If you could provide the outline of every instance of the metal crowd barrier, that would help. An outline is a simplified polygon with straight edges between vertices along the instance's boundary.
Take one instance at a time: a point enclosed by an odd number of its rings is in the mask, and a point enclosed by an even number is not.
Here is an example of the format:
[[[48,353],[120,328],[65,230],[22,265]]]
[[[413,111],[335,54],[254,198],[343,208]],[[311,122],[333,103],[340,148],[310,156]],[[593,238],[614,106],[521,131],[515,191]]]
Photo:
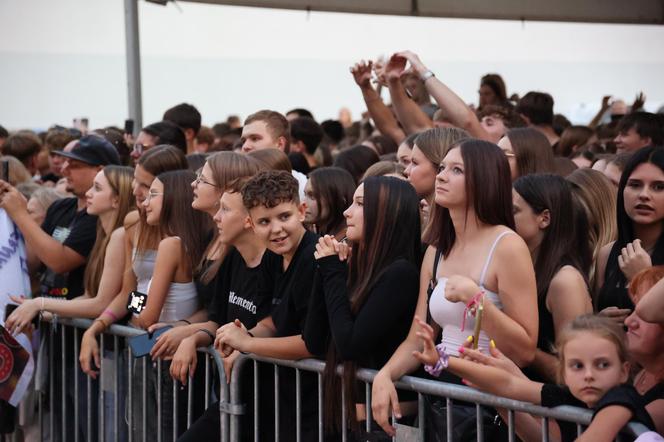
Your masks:
[[[258,419],[259,399],[258,362],[273,365],[275,398],[279,398],[279,371],[285,368],[295,370],[296,399],[295,403],[296,427],[291,432],[298,442],[302,441],[301,426],[302,405],[301,372],[311,372],[317,375],[317,390],[304,392],[317,395],[318,411],[318,441],[324,441],[323,414],[323,374],[326,363],[313,359],[291,361],[262,357],[253,354],[241,355],[235,361],[229,386],[227,385],[222,361],[218,353],[211,347],[197,349],[205,354],[205,409],[211,404],[213,395],[218,395],[219,403],[221,442],[238,441],[250,428],[242,428],[241,417],[247,413],[244,395],[253,393],[253,428],[254,440],[258,441],[261,431]],[[515,412],[525,412],[542,418],[542,441],[549,441],[548,422],[553,419],[575,423],[579,435],[590,422],[592,414],[589,410],[566,406],[552,409],[488,394],[468,387],[409,376],[405,376],[394,384],[398,389],[417,393],[418,403],[417,430],[422,441],[425,433],[424,395],[438,396],[446,399],[447,439],[452,440],[453,417],[451,412],[454,401],[474,403],[476,407],[477,441],[484,441],[482,419],[484,407],[507,409],[509,442],[515,441]],[[87,432],[91,440],[105,441],[104,385],[106,374],[103,365],[99,371],[99,389],[96,399],[98,412],[97,429],[93,428],[93,391],[91,378],[86,376],[87,409],[81,410],[78,394],[83,391],[78,374],[74,379],[74,392],[73,428],[67,428],[67,386],[66,379],[54,380],[56,358],[54,352],[55,327],[45,324],[50,346],[48,366],[49,378],[49,436],[54,440],[56,427],[54,410],[59,405],[61,421],[59,431],[62,440],[79,440],[79,424],[83,411],[87,418]],[[134,359],[128,346],[125,348],[127,377],[126,391],[121,391],[119,379],[121,355],[120,340],[146,333],[142,330],[124,326],[111,325],[99,338],[100,356],[103,356],[105,341],[111,338],[114,368],[112,376],[113,388],[113,440],[118,440],[122,424],[126,426],[128,441],[132,442],[132,413],[128,414],[128,421],[120,417],[126,415],[119,407],[119,395],[126,395],[128,410],[132,410],[132,402],[138,399],[132,385],[132,375],[134,371]],[[79,330],[88,328],[93,321],[86,319],[61,319],[56,324],[60,331],[60,352],[66,356],[68,346],[73,346],[75,360],[70,361],[79,373]],[[158,380],[157,401],[157,434],[146,434],[146,406],[142,411],[142,440],[162,442],[171,439],[161,431],[162,416],[167,412],[161,405],[161,384]],[[359,368],[356,373],[357,380],[365,384],[366,432],[372,431],[371,404],[371,384],[377,371]],[[177,439],[178,406],[177,393],[179,382],[171,381],[173,390],[173,442]],[[242,391],[240,380],[243,372],[253,363],[253,392]],[[194,382],[190,376],[187,395],[187,429],[193,422],[192,410]],[[142,364],[142,389],[140,393],[142,404],[146,403],[146,369],[148,361],[146,356]],[[630,423],[627,430],[635,437],[648,430],[642,424]],[[275,440],[279,439],[279,400],[274,400]],[[342,405],[342,442],[347,440],[347,410]],[[211,359],[215,363],[219,390],[212,391]],[[43,402],[39,399],[39,428],[45,429]],[[63,377],[70,372],[64,356],[58,359]],[[68,327],[74,330],[72,341],[67,344],[65,331]],[[60,389],[60,404],[56,404],[56,387]],[[344,368],[338,366],[336,374],[341,375]],[[157,374],[161,374],[159,360]]]
[[[184,419],[178,415],[178,391],[180,383],[171,379],[173,410],[164,410],[162,403],[161,359],[157,361],[157,434],[147,434],[147,369],[149,356],[143,357],[139,367],[142,384],[140,395],[132,385],[132,379],[136,377],[135,360],[128,345],[122,345],[121,340],[144,334],[144,330],[114,324],[98,337],[100,358],[103,362],[107,339],[112,339],[112,361],[114,369],[110,375],[113,379],[106,379],[108,368],[100,367],[98,378],[99,387],[94,391],[92,378],[81,373],[79,361],[79,342],[82,329],[87,329],[92,323],[90,319],[68,318],[59,318],[56,324],[42,323],[43,339],[48,338],[48,371],[49,375],[48,390],[49,411],[48,422],[44,422],[44,402],[40,396],[38,403],[39,427],[43,436],[48,425],[49,440],[80,441],[80,422],[85,412],[88,439],[104,442],[109,432],[113,441],[122,440],[119,435],[125,434],[128,442],[151,441],[164,442],[170,440],[175,441],[180,433],[177,420]],[[197,349],[204,354],[205,379],[203,404],[207,410],[215,394],[222,404],[227,403],[228,389],[220,356],[212,347]],[[112,381],[113,413],[112,431],[106,432],[105,398],[104,385],[108,380]],[[194,378],[190,377],[187,386],[186,428],[194,422],[193,408]],[[67,410],[68,383],[66,377],[74,372],[73,387],[73,410]],[[228,414],[220,409],[220,420],[222,441],[226,441],[228,432]],[[162,434],[162,420],[172,411],[172,435]],[[141,419],[142,434],[137,441],[132,434],[133,419]],[[211,360],[215,364],[219,390],[212,391],[212,377]],[[140,417],[132,414],[132,404],[136,399],[143,405]],[[120,370],[126,370],[126,391],[120,390]],[[55,357],[55,338],[60,340],[58,351],[64,356]],[[81,392],[86,394],[86,409],[81,409]],[[54,412],[59,406],[59,429],[56,425]],[[55,364],[59,364],[61,379],[56,380]],[[121,398],[126,399],[127,410],[120,409]],[[73,349],[73,358],[70,362],[66,360],[69,349]],[[96,405],[97,411],[95,429],[93,409]],[[73,429],[69,414],[73,411]],[[124,368],[120,366],[123,357],[126,364]],[[73,331],[69,337],[66,332],[67,328]],[[80,377],[84,377],[85,388],[81,383]]]

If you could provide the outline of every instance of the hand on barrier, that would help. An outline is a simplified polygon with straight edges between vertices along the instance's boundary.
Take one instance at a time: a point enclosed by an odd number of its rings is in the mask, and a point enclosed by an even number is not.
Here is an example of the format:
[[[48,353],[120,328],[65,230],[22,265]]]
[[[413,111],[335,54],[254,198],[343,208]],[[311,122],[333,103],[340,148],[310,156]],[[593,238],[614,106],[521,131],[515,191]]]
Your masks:
[[[40,312],[40,306],[38,300],[34,299],[27,299],[22,296],[14,296],[10,295],[10,299],[19,305],[6,319],[5,326],[12,335],[16,335],[24,331],[26,327],[28,327],[33,319]]]
[[[180,382],[184,385],[186,385],[188,376],[193,376],[197,364],[196,343],[192,336],[182,340],[175,353],[171,362],[170,369],[170,374],[173,379]]]
[[[234,365],[235,360],[240,356],[240,352],[236,351],[232,351],[232,352],[229,356],[222,358],[222,362],[224,366],[224,370],[227,384],[230,384],[232,369]]]
[[[153,361],[159,358],[168,360],[172,358],[182,341],[187,337],[191,335],[191,331],[184,327],[174,327],[157,337],[155,344],[151,350],[150,355]],[[171,324],[158,323],[148,327],[148,332],[152,333],[152,332]]]
[[[95,333],[89,329],[83,334],[80,346],[79,360],[82,371],[93,379],[97,378],[101,364],[99,349]],[[94,367],[91,365],[94,360]]]
[[[641,246],[641,240],[637,239],[622,248],[621,253],[618,257],[618,263],[621,270],[629,282],[639,272],[652,266],[651,258],[647,251]]]
[[[246,328],[239,319],[235,319],[233,323],[228,323],[217,329],[214,345],[216,349],[220,352],[223,358],[226,358],[230,356],[235,349],[242,352],[247,350],[245,346],[247,341],[250,337],[249,333]]]
[[[401,418],[401,412],[397,392],[389,374],[381,370],[375,376],[372,387],[372,401],[371,406],[374,419],[387,434],[393,437],[396,435],[396,430],[390,423],[390,415],[392,411],[396,419]]]

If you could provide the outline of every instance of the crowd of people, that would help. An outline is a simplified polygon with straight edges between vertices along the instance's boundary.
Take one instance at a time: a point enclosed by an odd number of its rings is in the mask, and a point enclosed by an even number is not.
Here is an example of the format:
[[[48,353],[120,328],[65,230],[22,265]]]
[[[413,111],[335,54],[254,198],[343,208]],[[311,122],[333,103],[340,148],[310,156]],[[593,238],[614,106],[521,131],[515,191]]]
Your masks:
[[[262,109],[243,120],[233,117],[210,128],[201,125],[202,115],[189,103],[168,108],[161,121],[142,127],[136,136],[111,126],[86,133],[56,126],[43,133],[0,130],[0,151],[10,173],[0,181],[0,205],[19,230],[25,242],[32,293],[12,293],[12,302],[19,305],[4,321],[11,334],[30,333],[35,318],[77,317],[95,320],[80,338],[79,367],[73,367],[73,348],[62,348],[59,330],[52,343],[57,376],[65,369],[67,386],[84,372],[97,388],[99,370],[114,353],[98,339],[114,323],[160,333],[148,356],[151,362],[143,378],[137,357],[134,372],[120,376],[120,384],[147,390],[145,403],[135,399],[127,413],[149,419],[136,418],[108,438],[177,433],[180,441],[217,440],[220,432],[218,403],[204,409],[202,382],[196,382],[193,408],[196,419],[189,429],[180,420],[187,413],[155,413],[177,407],[179,391],[170,388],[170,378],[183,385],[203,375],[197,348],[212,345],[222,355],[227,379],[240,353],[290,360],[317,358],[325,360],[323,403],[325,440],[341,440],[344,401],[350,440],[391,440],[397,423],[417,423],[417,396],[394,387],[404,374],[471,386],[490,393],[546,406],[572,405],[593,410],[593,421],[578,439],[574,423],[552,423],[548,430],[554,440],[612,441],[631,420],[664,435],[664,115],[645,112],[642,93],[631,106],[604,96],[599,113],[588,125],[574,125],[554,111],[554,97],[542,91],[510,96],[500,74],[482,76],[477,105],[468,105],[413,53],[406,50],[381,61],[360,61],[350,69],[368,110],[354,123],[347,114],[318,124],[310,111],[298,107],[284,114]],[[247,414],[244,437],[253,441],[253,379],[260,379],[259,430],[262,439],[295,440],[296,384],[301,385],[301,440],[318,440],[317,375],[283,370],[279,377],[260,364],[242,372]],[[442,398],[425,396],[426,440],[445,440],[447,402]],[[475,404],[454,402],[454,441],[476,440]],[[505,410],[484,409],[481,422],[486,440],[507,440]],[[526,413],[516,413],[516,432],[521,441],[541,440],[542,421]],[[72,416],[57,407],[47,411],[87,441],[95,438],[84,415],[75,429]],[[371,411],[367,409],[355,375],[358,367],[378,370],[372,386]],[[68,387],[66,404],[87,401]],[[126,398],[105,396],[125,409]],[[366,433],[364,421],[373,419],[373,431]],[[281,404],[275,427],[274,402]],[[115,419],[110,404],[105,419]]]

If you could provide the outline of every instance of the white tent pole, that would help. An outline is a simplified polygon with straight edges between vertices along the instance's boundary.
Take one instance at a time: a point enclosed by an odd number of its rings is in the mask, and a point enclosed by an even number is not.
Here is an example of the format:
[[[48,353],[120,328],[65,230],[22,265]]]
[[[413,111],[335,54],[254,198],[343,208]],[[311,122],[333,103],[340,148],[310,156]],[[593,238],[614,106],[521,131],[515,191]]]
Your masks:
[[[134,135],[136,135],[143,125],[142,122],[142,100],[140,50],[138,13],[138,0],[124,0],[125,18],[126,52],[128,99],[129,118],[134,120]]]

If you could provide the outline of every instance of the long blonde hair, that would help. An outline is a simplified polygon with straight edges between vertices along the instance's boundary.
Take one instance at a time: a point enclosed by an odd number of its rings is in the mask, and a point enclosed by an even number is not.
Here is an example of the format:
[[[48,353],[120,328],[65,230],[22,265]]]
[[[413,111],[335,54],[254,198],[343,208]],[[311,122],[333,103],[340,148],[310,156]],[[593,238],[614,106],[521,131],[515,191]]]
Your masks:
[[[616,202],[617,198],[616,191],[606,177],[600,172],[586,168],[576,170],[566,177],[566,180],[572,184],[573,193],[586,212],[589,228],[588,235],[592,257],[592,262],[589,272],[589,279],[590,287],[595,287],[597,258],[602,247],[617,239]]]
[[[86,267],[84,278],[84,282],[85,292],[92,297],[96,297],[104,267],[106,251],[109,242],[113,231],[122,226],[126,215],[134,208],[134,199],[132,195],[132,191],[133,169],[129,167],[110,165],[103,168],[103,172],[108,182],[114,197],[118,197],[118,208],[114,210],[114,214],[112,227],[108,235],[102,227],[101,220],[98,220],[96,233],[97,237]]]

